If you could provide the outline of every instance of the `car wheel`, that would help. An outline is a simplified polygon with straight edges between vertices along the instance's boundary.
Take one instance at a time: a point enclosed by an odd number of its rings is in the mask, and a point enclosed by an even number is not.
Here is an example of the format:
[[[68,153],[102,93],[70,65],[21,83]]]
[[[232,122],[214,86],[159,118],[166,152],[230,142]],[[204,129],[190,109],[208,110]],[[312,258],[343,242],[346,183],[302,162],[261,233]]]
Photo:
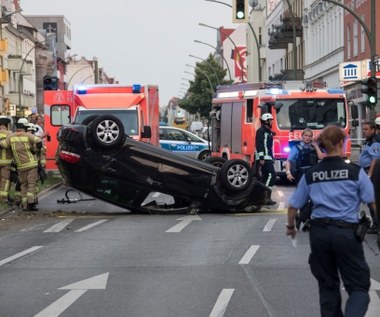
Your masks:
[[[211,154],[212,153],[208,150],[204,150],[206,151],[201,152],[198,157],[198,159],[204,161],[209,158],[210,158]]]
[[[110,115],[105,115],[97,117],[93,120],[90,129],[90,134],[93,141],[95,145],[99,146],[101,148],[108,149],[116,147],[121,144],[124,137],[124,127],[121,121],[117,117]]]
[[[205,162],[217,167],[221,168],[224,164],[226,161],[226,159],[222,157],[209,157],[204,160],[204,162]]]
[[[227,190],[235,192],[244,190],[250,186],[252,181],[253,175],[252,170],[248,162],[238,159],[234,159],[228,161],[224,163],[220,171],[221,181],[222,184]]]

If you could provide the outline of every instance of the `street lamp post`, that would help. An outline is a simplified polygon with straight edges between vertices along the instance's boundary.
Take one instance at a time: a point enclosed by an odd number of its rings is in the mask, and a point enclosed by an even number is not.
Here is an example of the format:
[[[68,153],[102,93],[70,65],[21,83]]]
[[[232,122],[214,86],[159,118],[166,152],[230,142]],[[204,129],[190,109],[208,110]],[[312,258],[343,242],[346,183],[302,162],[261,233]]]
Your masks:
[[[241,70],[241,82],[244,82],[243,75],[244,77],[244,72],[243,61],[240,53],[237,48],[237,46],[230,36],[224,32],[219,28],[214,27],[203,23],[198,23],[199,26],[202,26],[210,28],[215,30],[219,32],[229,39],[233,45],[239,58],[239,62]]]
[[[67,84],[67,89],[69,89],[69,86],[71,82],[75,75],[76,75],[83,70],[90,67],[92,68],[93,67],[89,64],[75,71],[71,76]],[[92,74],[88,77],[92,77],[95,75],[93,74]],[[86,80],[88,79],[87,77]]]
[[[18,91],[18,102],[19,102],[18,106],[21,107],[21,92],[22,74],[22,70],[27,58],[32,51],[39,45],[41,45],[49,41],[51,39],[47,39],[47,40],[36,42],[35,43],[32,47],[27,53],[25,57],[23,58],[19,71]]]
[[[214,88],[212,84],[211,80],[204,71],[203,72],[200,68],[199,71],[201,71],[204,75],[208,81],[210,86],[211,91],[214,92]],[[196,74],[185,71],[185,73],[195,76]],[[190,67],[191,67],[195,69],[195,67],[191,65],[187,64],[184,65]]]
[[[251,31],[255,41],[257,49],[258,63],[259,78],[259,82],[263,81],[262,80],[262,73],[261,58],[260,47],[256,33],[253,28],[250,22],[247,23]],[[204,1],[218,3],[226,6],[230,8],[232,8],[233,7],[229,4],[221,1],[213,0],[206,0]]]
[[[194,42],[206,45],[214,49],[215,49],[216,52],[220,54],[220,55],[226,64],[227,70],[228,70],[229,78],[230,82],[232,82],[232,79],[230,69],[227,61],[222,53],[220,53],[219,49],[216,47],[211,45],[211,44],[203,42],[198,40],[194,40]]]
[[[215,74],[215,76],[217,80],[217,84],[219,85],[220,83],[217,73],[215,69],[212,65],[211,63],[204,59],[193,55],[189,54],[189,58],[190,57],[201,60],[202,61],[207,63],[213,71]]]

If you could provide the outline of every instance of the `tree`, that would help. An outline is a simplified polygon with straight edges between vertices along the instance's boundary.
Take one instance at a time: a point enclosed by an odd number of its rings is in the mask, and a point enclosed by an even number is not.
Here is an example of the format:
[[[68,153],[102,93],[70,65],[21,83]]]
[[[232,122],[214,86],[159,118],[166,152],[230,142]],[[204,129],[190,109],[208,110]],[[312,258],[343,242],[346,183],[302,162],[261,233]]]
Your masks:
[[[189,81],[190,86],[184,99],[180,100],[179,106],[187,111],[191,114],[199,113],[201,117],[208,118],[211,107],[212,97],[215,92],[218,85],[230,84],[230,81],[224,79],[227,71],[221,67],[212,54],[210,54],[206,60],[201,62],[196,62],[195,73],[195,77],[193,81]]]

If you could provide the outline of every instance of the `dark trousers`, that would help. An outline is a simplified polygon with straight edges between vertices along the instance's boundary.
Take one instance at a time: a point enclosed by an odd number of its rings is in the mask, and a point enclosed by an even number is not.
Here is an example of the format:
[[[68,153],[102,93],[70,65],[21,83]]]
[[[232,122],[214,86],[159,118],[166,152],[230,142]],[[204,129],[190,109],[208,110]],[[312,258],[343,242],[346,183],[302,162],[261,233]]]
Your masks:
[[[310,268],[312,273],[318,282],[321,314],[322,317],[359,317],[364,316],[368,308],[369,302],[370,274],[369,267],[364,257],[364,253],[362,243],[355,238],[353,229],[346,228],[342,228],[332,225],[317,224],[313,222],[310,231],[310,239],[311,253],[309,259]],[[340,281],[339,274],[349,296],[345,308],[344,315],[341,306],[342,302],[340,288]]]
[[[265,160],[265,162],[261,167],[262,177],[262,181],[266,186],[271,188],[274,185],[276,177],[276,173],[274,167],[273,161],[269,160]]]

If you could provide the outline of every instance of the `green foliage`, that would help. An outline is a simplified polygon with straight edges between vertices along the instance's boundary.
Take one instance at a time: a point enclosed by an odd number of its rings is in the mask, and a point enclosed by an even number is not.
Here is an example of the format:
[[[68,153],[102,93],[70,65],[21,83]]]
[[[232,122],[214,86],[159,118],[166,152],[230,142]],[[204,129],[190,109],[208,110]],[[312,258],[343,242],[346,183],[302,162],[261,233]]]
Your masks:
[[[211,107],[212,97],[215,92],[218,85],[223,85],[231,83],[229,80],[224,80],[228,71],[222,68],[211,53],[206,60],[201,62],[196,62],[195,73],[195,77],[193,81],[189,81],[190,86],[184,99],[180,100],[179,106],[187,111],[191,114],[195,114],[199,112],[201,117],[208,118]]]

